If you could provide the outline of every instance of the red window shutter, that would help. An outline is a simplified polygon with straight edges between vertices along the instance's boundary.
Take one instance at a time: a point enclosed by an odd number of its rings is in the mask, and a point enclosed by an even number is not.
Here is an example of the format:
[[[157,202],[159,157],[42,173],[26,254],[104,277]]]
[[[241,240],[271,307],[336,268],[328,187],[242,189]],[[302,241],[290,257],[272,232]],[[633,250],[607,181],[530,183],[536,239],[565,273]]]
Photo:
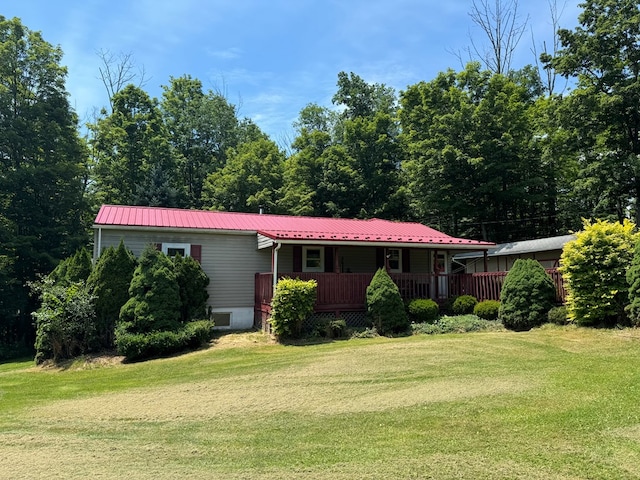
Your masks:
[[[377,247],[376,250],[376,269],[383,268],[385,268],[386,261],[385,260],[385,251],[384,247]]]
[[[302,246],[293,246],[293,271],[296,272],[302,272]]]
[[[403,249],[402,250],[402,272],[405,273],[410,273],[410,250],[409,248],[405,248]]]
[[[190,248],[191,252],[190,253],[191,257],[195,259],[198,263],[201,263],[202,246],[198,245],[192,244]]]

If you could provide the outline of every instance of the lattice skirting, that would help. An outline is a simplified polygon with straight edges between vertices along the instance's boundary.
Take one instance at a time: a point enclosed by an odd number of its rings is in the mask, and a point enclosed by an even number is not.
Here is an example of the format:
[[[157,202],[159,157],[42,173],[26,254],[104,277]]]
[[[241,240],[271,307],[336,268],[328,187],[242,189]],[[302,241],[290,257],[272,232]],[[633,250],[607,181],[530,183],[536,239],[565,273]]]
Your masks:
[[[315,313],[308,318],[303,324],[303,330],[307,332],[312,332],[316,326],[328,323],[333,320],[340,319],[345,320],[348,328],[364,328],[371,327],[372,323],[367,317],[365,312],[361,311],[355,311],[353,312],[341,312],[337,317],[335,313],[329,312]],[[271,333],[270,317],[270,313],[264,310],[256,310],[254,320],[254,328],[263,330],[267,333]]]
[[[340,312],[339,316],[337,316],[333,313],[326,312],[320,313],[315,313],[308,318],[303,324],[303,329],[309,331],[313,329],[316,325],[338,319],[344,319],[348,328],[365,328],[371,326],[371,321],[367,318],[366,313],[361,311],[359,312]]]

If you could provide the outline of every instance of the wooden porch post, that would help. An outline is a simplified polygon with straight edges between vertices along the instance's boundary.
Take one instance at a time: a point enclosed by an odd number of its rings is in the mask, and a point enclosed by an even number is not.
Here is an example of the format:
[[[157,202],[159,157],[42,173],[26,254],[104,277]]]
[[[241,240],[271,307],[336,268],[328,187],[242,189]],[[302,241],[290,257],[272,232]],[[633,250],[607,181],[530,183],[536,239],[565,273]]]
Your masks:
[[[333,254],[334,256],[334,273],[340,273],[339,254],[339,247],[332,247],[334,250]]]
[[[488,250],[484,250],[483,252],[484,266],[484,272],[486,273],[488,270]]]

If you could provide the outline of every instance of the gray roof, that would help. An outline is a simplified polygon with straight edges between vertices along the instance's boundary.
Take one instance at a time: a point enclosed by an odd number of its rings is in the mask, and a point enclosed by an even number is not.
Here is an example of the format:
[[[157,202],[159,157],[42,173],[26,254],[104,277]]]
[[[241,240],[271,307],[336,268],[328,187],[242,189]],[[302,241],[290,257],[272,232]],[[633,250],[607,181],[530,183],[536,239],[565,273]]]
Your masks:
[[[515,255],[555,250],[561,250],[566,243],[576,238],[574,234],[531,240],[522,241],[499,244],[496,247],[488,249],[487,253],[488,257]],[[477,258],[483,258],[483,252],[470,252],[455,255],[453,260],[459,260]]]

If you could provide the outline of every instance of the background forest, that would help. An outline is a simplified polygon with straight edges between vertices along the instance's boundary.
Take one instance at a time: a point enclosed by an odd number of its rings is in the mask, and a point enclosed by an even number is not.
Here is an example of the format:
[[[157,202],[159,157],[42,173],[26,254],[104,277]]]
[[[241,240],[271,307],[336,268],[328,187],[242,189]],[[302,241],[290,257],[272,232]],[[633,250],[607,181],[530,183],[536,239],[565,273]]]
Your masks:
[[[309,104],[300,111],[290,144],[273,141],[220,92],[205,90],[201,81],[188,75],[167,79],[160,99],[149,97],[128,56],[100,52],[103,67],[99,73],[111,100],[87,125],[81,125],[69,103],[61,51],[16,19],[0,18],[0,318],[0,358],[34,345],[32,312],[38,307],[28,285],[90,241],[90,225],[102,203],[256,212],[261,208],[267,213],[421,221],[454,236],[502,242],[562,234],[582,226],[582,218],[631,219],[638,223],[640,187],[640,11],[638,3],[630,0],[586,0],[575,30],[558,29],[553,46],[532,56],[532,64],[517,70],[510,68],[510,53],[525,31],[510,15],[516,2],[495,2],[506,7],[496,13],[487,0],[473,3],[472,17],[492,41],[490,52],[470,51],[476,59],[459,70],[449,70],[398,92],[384,84],[370,83],[355,73],[337,72],[336,90],[330,105]],[[555,86],[568,81],[570,89]]]

